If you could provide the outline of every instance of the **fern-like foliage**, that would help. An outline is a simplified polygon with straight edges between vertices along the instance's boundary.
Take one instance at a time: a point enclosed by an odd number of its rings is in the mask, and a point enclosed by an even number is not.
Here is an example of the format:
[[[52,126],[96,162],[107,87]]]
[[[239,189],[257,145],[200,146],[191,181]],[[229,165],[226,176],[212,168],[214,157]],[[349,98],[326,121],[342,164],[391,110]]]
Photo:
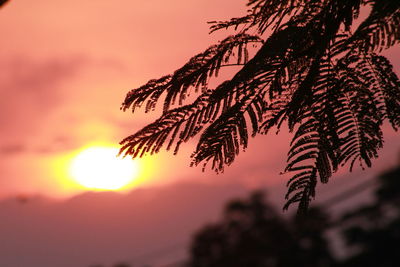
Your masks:
[[[7,1],[8,3],[8,0],[0,0],[0,7],[1,7],[5,4],[6,4]]]
[[[245,16],[225,21],[211,22],[211,32],[227,28],[231,28],[237,32],[192,58],[181,68],[169,75],[153,80],[142,86],[129,92],[122,106],[123,110],[138,108],[145,104],[145,112],[153,111],[159,101],[164,98],[161,118],[121,141],[121,154],[137,157],[158,152],[164,147],[177,153],[181,144],[200,134],[197,147],[192,156],[192,165],[202,164],[204,169],[210,161],[210,168],[219,172],[232,163],[238,154],[248,146],[249,135],[267,134],[272,128],[279,129],[285,122],[294,134],[285,171],[293,176],[288,182],[287,203],[285,207],[298,202],[300,212],[306,210],[315,195],[315,189],[318,182],[326,183],[339,167],[348,165],[351,171],[354,166],[369,167],[383,144],[382,125],[387,120],[396,131],[400,126],[400,82],[388,59],[378,54],[383,50],[398,44],[400,40],[400,1],[370,0],[248,0],[249,11]],[[224,66],[241,66],[235,75],[214,88],[209,87],[209,82]],[[361,7],[370,11],[369,16],[356,27],[354,21],[358,18]],[[185,103],[191,92],[199,95],[190,105]],[[249,57],[249,49],[255,51],[254,56]]]

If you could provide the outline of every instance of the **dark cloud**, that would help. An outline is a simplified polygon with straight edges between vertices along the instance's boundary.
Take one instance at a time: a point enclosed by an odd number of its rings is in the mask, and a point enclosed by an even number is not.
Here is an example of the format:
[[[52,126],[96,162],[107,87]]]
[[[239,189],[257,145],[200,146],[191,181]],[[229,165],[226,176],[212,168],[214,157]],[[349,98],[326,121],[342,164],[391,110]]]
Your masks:
[[[171,258],[184,256],[186,245],[192,233],[206,222],[217,218],[224,203],[229,199],[245,195],[247,190],[239,185],[214,186],[198,184],[177,184],[168,186],[134,190],[130,194],[124,195],[109,192],[101,193],[88,193],[77,196],[64,202],[54,202],[47,199],[31,197],[27,195],[20,195],[15,199],[0,200],[0,217],[2,218],[0,232],[2,239],[0,243],[0,266],[32,266],[53,267],[88,266],[95,262],[104,263],[119,262],[124,260],[137,266],[154,263],[155,266],[170,262]],[[173,247],[167,253],[158,251]]]
[[[26,151],[27,147],[23,144],[5,144],[7,145],[0,146],[0,154],[12,155],[21,153],[22,152]]]
[[[6,156],[10,156],[17,155],[28,152],[42,154],[49,154],[54,153],[76,149],[82,145],[78,137],[71,135],[72,136],[61,135],[47,140],[46,144],[40,145],[38,146],[28,145],[24,143],[12,143],[0,145],[0,154]]]
[[[82,144],[81,143],[80,138],[77,137],[72,135],[69,136],[65,135],[59,135],[61,136],[56,136],[48,142],[48,143],[38,147],[34,150],[35,153],[46,154],[50,154],[65,151],[71,150],[79,148]]]

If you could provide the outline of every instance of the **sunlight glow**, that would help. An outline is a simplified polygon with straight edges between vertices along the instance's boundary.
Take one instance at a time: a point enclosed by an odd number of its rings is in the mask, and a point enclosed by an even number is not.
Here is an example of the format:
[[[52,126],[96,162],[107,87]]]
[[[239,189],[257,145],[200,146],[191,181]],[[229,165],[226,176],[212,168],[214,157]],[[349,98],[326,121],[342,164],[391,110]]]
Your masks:
[[[129,158],[123,158],[117,157],[118,152],[118,148],[110,147],[89,147],[80,152],[72,161],[70,168],[70,174],[78,183],[87,188],[97,190],[117,190],[122,189],[129,184],[135,179],[137,178],[139,166],[137,162]]]

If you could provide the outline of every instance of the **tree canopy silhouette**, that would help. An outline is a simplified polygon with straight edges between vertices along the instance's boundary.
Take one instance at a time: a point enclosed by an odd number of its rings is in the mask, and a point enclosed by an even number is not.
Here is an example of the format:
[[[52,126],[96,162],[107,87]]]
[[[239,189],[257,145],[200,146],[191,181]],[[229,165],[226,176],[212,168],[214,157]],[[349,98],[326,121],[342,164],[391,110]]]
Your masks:
[[[296,215],[284,218],[275,210],[273,206],[263,199],[262,193],[256,192],[247,198],[231,201],[226,205],[222,219],[215,223],[207,225],[194,234],[186,267],[208,267],[277,266],[372,267],[391,267],[400,266],[399,250],[400,232],[400,166],[381,175],[375,180],[373,189],[375,197],[374,201],[362,205],[345,214],[339,219],[333,219],[324,211],[329,207],[324,205],[317,208],[312,208],[307,215]],[[347,241],[340,246],[332,245],[339,240]],[[335,257],[334,251],[344,253],[344,257]],[[340,199],[336,198],[336,203],[340,203]],[[354,196],[363,191],[357,191]]]
[[[375,192],[376,201],[368,205],[365,205],[345,215],[343,219],[347,226],[344,232],[348,247],[357,248],[357,252],[342,266],[360,266],[367,267],[378,266],[391,267],[400,266],[399,250],[400,234],[400,165],[398,167],[378,177],[379,185]]]
[[[287,202],[285,209],[293,203],[298,203],[300,210],[305,210],[314,196],[317,182],[326,183],[338,168],[348,164],[350,171],[354,165],[369,167],[383,145],[382,124],[387,120],[396,131],[400,124],[400,82],[390,62],[379,52],[400,43],[400,1],[370,0],[248,0],[249,11],[245,16],[211,23],[211,32],[231,28],[237,32],[192,58],[182,67],[172,74],[150,81],[144,85],[129,92],[121,108],[134,110],[144,105],[146,112],[153,111],[159,101],[163,101],[163,113],[159,119],[121,141],[121,154],[138,157],[159,152],[163,146],[177,154],[180,144],[200,134],[197,146],[192,156],[192,165],[211,163],[211,169],[219,172],[234,161],[239,152],[247,147],[249,135],[265,134],[286,124],[294,135],[288,155],[286,171],[293,176],[288,182]],[[215,78],[223,67],[233,65],[241,66],[231,79],[224,81],[214,88],[208,85],[211,78]],[[362,7],[369,10],[368,16],[355,28]],[[198,97],[190,104],[185,104],[191,91],[198,93]],[[249,52],[252,46],[256,51],[252,57]]]
[[[249,199],[232,201],[226,206],[223,219],[219,222],[205,227],[195,234],[191,245],[189,261],[186,266],[191,267],[240,267],[244,266],[261,267],[277,267],[296,266],[319,267],[331,267],[336,266],[328,247],[328,241],[323,235],[330,224],[326,215],[316,209],[310,209],[310,216],[295,216],[285,219],[267,202],[263,201],[262,193],[254,193]]]

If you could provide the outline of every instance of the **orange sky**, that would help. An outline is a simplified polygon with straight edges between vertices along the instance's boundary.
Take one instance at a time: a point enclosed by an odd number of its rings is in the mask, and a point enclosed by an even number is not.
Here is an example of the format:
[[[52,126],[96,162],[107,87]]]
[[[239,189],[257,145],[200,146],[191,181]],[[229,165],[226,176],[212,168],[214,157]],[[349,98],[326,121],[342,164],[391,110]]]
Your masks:
[[[244,1],[220,0],[185,0],[155,0],[139,1],[123,0],[65,1],[43,0],[13,0],[2,9],[0,15],[0,33],[2,37],[0,53],[0,90],[1,94],[0,135],[0,196],[22,193],[39,193],[56,197],[78,192],[74,186],[59,178],[54,170],[55,163],[91,143],[117,143],[123,138],[157,117],[140,113],[133,117],[129,112],[123,113],[118,109],[127,91],[144,83],[148,80],[171,72],[182,65],[189,58],[223,37],[223,32],[209,35],[207,22],[241,15],[245,10]],[[239,157],[235,165],[217,177],[212,172],[202,173],[200,168],[189,168],[189,156],[193,145],[185,146],[177,158],[163,152],[149,161],[155,170],[148,178],[148,183],[156,184],[184,179],[219,183],[229,181],[243,183],[250,186],[286,182],[278,174],[284,167],[289,135],[282,131],[281,136],[261,137],[250,142],[250,149]],[[371,173],[394,165],[400,150],[398,135],[389,130],[386,134],[386,146]],[[400,64],[400,48],[386,52],[399,70]],[[56,165],[61,169],[66,166]]]

